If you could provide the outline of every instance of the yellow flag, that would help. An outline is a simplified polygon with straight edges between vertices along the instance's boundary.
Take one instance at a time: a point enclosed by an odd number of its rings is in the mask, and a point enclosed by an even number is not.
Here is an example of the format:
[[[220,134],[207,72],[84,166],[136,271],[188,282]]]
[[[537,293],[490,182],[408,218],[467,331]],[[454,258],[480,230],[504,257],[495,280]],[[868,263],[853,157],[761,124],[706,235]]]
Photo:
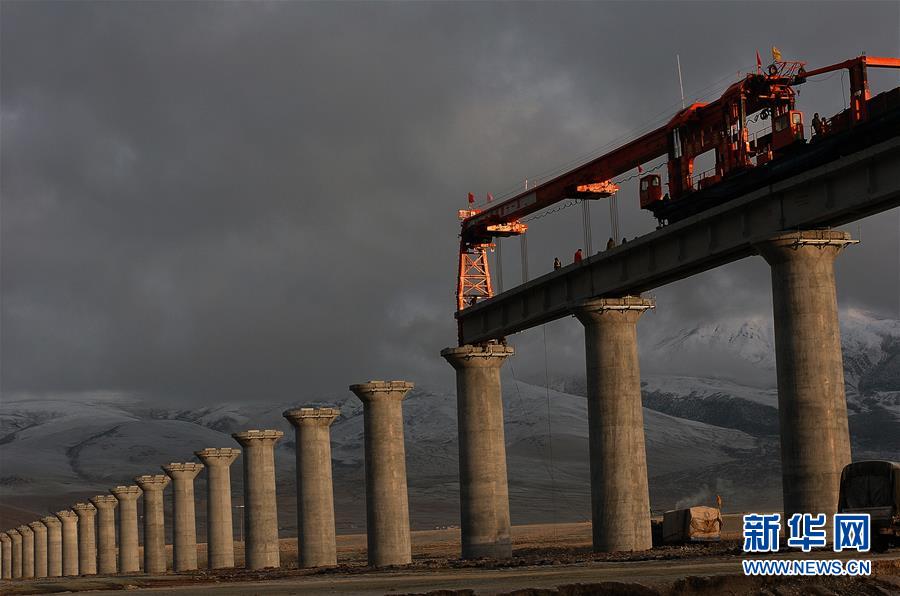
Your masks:
[[[772,47],[772,53],[773,61],[778,62],[782,61],[782,56],[780,51],[777,47],[773,46]]]

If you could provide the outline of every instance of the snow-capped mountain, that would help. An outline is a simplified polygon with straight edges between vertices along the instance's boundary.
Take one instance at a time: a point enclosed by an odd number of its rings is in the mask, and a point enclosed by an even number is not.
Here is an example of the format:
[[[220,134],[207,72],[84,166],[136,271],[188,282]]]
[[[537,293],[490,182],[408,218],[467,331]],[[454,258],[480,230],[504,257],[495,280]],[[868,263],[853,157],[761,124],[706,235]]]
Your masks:
[[[732,321],[683,329],[657,338],[642,338],[643,397],[652,506],[654,511],[711,499],[721,493],[728,509],[777,507],[780,501],[774,344],[771,327],[761,320]],[[24,396],[5,397],[0,407],[0,503],[38,512],[61,507],[142,474],[156,472],[166,462],[191,460],[193,451],[206,447],[236,446],[229,433],[252,428],[274,428],[286,431],[276,450],[281,525],[288,531],[294,527],[294,447],[292,430],[280,413],[291,407],[313,405],[308,402],[260,403],[229,403],[193,408],[161,408],[124,394],[96,393],[84,395]],[[554,380],[549,388],[516,380],[507,370],[503,382],[511,505],[514,522],[589,519],[590,499],[584,376]],[[842,313],[842,337],[854,457],[900,457],[900,321],[851,310]],[[420,382],[403,404],[412,522],[417,528],[458,523],[457,441],[455,395]],[[347,530],[364,526],[364,470],[362,405],[351,393],[322,397],[319,404],[339,407],[343,413],[331,428],[338,527]],[[240,459],[231,470],[236,495],[239,499],[241,480]],[[202,474],[198,479],[198,496],[204,493]]]

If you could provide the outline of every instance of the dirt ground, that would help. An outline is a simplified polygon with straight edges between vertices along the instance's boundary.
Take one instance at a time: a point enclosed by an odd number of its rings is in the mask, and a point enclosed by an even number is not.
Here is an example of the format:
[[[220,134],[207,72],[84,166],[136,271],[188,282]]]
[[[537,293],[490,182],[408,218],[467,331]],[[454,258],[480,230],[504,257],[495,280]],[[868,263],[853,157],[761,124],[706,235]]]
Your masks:
[[[379,594],[428,594],[434,596],[465,596],[473,594],[507,594],[518,596],[612,594],[649,596],[727,594],[839,594],[858,595],[900,593],[900,552],[858,557],[874,560],[873,577],[858,579],[840,578],[776,579],[745,578],[740,573],[741,549],[737,541],[716,543],[658,547],[642,553],[592,554],[589,522],[570,524],[520,526],[514,528],[514,558],[508,561],[459,561],[459,529],[419,531],[413,533],[414,564],[400,568],[372,569],[365,562],[365,535],[344,535],[338,537],[339,567],[331,569],[297,570],[296,539],[281,540],[282,568],[259,571],[235,569],[149,576],[145,575],[5,581],[0,584],[0,593],[14,595],[89,591],[100,594],[113,594],[123,590],[182,596],[212,592],[225,595],[326,594],[374,595]],[[800,551],[783,551],[777,557],[800,558]],[[808,555],[817,558],[834,558],[834,552],[824,551]],[[200,548],[202,566],[205,561],[205,547]],[[244,555],[238,543],[238,559]]]

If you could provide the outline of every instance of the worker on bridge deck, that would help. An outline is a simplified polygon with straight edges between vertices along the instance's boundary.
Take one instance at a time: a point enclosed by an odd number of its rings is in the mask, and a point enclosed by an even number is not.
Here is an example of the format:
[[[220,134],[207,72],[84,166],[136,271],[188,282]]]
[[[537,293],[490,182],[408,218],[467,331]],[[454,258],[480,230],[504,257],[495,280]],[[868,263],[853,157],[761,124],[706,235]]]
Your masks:
[[[559,270],[561,267],[561,263],[558,257],[555,257],[554,260],[553,266],[554,270]]]
[[[606,250],[610,250],[616,246],[615,240],[611,237],[608,240],[606,247]]]
[[[575,252],[574,257],[574,263],[577,264],[581,263],[583,259],[583,255],[581,247]]]
[[[813,117],[812,122],[813,136],[818,136],[822,134],[824,130],[824,121],[820,117],[818,113],[816,112]]]

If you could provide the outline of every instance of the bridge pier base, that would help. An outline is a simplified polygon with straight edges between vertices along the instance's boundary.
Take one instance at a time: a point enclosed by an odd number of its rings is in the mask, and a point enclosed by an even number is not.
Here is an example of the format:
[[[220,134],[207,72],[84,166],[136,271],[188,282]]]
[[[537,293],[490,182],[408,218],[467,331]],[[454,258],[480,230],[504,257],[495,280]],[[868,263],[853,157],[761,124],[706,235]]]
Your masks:
[[[853,242],[848,233],[828,230],[811,230],[784,234],[758,244],[757,249],[771,267],[774,314],[784,512],[786,517],[794,513],[831,514],[836,512],[841,471],[851,458],[833,261],[842,249]]]
[[[47,553],[48,577],[60,577],[63,575],[62,554],[62,536],[61,523],[55,515],[50,515],[41,519],[42,523],[47,527]]]
[[[637,320],[647,310],[654,307],[652,300],[629,296],[622,298],[605,298],[586,301],[573,311],[585,328],[588,413],[592,506],[593,549],[598,552],[647,550],[652,547],[648,482],[636,329]]]
[[[6,532],[0,533],[0,554],[2,554],[2,561],[0,561],[0,579],[12,579],[12,537]]]
[[[18,526],[17,529],[22,538],[22,578],[34,578],[34,533],[28,525]]]
[[[173,568],[176,572],[194,570],[198,568],[197,557],[197,542],[194,480],[204,467],[203,464],[191,462],[182,463],[174,462],[162,467],[163,471],[171,478],[173,502]]]
[[[119,573],[134,573],[140,571],[138,519],[137,508],[137,500],[143,492],[137,485],[117,486],[109,491],[118,501],[118,521],[117,526],[119,551],[118,564]]]
[[[165,475],[143,475],[134,478],[135,483],[143,490],[143,526],[144,572],[150,574],[165,573],[167,569],[167,555],[165,546],[164,491],[171,479]]]
[[[18,579],[22,578],[23,569],[22,554],[22,535],[15,529],[11,529],[7,531],[7,535],[11,538],[12,544],[11,558],[12,564],[12,570],[11,575],[12,579]]]
[[[500,378],[500,366],[515,350],[510,347],[492,344],[485,346],[466,345],[442,350],[441,354],[456,370],[459,450],[462,559],[472,559],[485,557],[499,559],[512,557],[512,553],[503,412]]]
[[[89,499],[97,510],[96,518],[97,522],[96,536],[97,558],[97,570],[99,574],[108,575],[117,573],[116,531],[115,522],[116,509],[118,501],[114,495],[97,495]]]
[[[297,506],[298,550],[299,565],[302,569],[337,565],[330,432],[331,425],[340,414],[340,410],[333,408],[300,408],[286,411],[282,414],[295,428],[296,482]]]
[[[367,557],[370,566],[379,567],[394,565],[406,565],[411,563],[411,544],[402,407],[402,401],[413,387],[412,383],[404,381],[371,381],[367,383],[350,385],[350,389],[364,405],[364,433],[366,496]]]
[[[274,445],[285,433],[275,430],[255,430],[233,433],[232,437],[243,447],[244,510],[245,530],[245,568],[250,569],[276,568],[280,566],[280,559],[277,508]]]
[[[240,454],[240,450],[235,448],[207,448],[194,453],[207,467],[207,519],[206,523],[207,543],[207,562],[210,569],[235,567],[230,467]]]
[[[78,557],[79,575],[97,575],[97,553],[95,523],[97,510],[91,503],[76,503],[72,508],[78,517]]]
[[[78,528],[78,516],[73,510],[62,510],[55,514],[61,523],[62,549],[62,576],[79,576]]]
[[[32,530],[33,534],[34,548],[34,578],[45,578],[48,574],[47,549],[47,527],[40,521],[36,521],[28,524]]]

